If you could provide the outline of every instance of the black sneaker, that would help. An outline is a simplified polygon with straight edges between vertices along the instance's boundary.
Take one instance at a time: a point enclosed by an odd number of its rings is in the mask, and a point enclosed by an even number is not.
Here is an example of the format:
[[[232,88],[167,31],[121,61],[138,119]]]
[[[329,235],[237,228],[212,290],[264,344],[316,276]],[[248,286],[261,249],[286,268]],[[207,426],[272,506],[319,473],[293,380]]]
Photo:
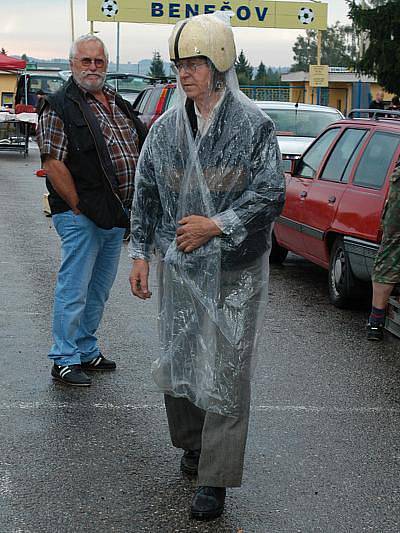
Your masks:
[[[382,341],[384,335],[383,331],[384,325],[382,324],[374,324],[368,323],[367,326],[367,340],[372,341]]]
[[[226,493],[226,489],[222,487],[218,487],[200,486],[196,491],[191,504],[191,517],[200,520],[211,520],[220,516],[223,512]]]
[[[101,354],[90,361],[81,363],[82,368],[89,371],[94,370],[116,370],[116,364],[114,361],[107,359]]]
[[[55,364],[54,365],[51,371],[52,377],[57,380],[68,385],[75,386],[79,386],[83,387],[91,385],[91,380],[82,370],[80,365],[76,365],[62,366]]]
[[[190,476],[196,476],[198,472],[198,466],[200,455],[200,450],[186,450],[183,455],[181,459],[180,467],[182,472]]]

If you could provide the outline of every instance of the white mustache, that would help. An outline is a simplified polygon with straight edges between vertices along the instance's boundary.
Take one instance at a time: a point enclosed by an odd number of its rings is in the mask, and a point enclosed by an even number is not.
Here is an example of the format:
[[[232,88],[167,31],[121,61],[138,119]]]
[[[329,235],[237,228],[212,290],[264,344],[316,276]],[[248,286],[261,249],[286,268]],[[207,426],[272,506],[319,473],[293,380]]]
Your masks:
[[[100,78],[103,80],[105,80],[106,76],[106,73],[100,73],[88,71],[82,71],[81,74],[82,77],[86,77],[89,75],[95,76]]]

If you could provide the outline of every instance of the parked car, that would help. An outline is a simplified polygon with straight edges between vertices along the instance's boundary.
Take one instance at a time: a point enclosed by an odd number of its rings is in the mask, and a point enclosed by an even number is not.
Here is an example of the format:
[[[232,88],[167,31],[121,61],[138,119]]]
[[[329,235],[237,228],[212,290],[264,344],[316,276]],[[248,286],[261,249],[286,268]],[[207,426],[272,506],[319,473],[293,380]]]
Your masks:
[[[140,92],[142,91],[154,81],[152,77],[137,74],[125,73],[115,73],[109,72],[106,76],[106,82],[115,88],[122,97],[133,104]]]
[[[148,128],[169,108],[172,107],[175,96],[176,83],[172,81],[165,83],[157,83],[150,85],[140,93],[133,104],[134,108],[138,113],[141,120]]]
[[[396,118],[378,118],[355,118],[357,114],[352,111],[349,118],[330,125],[309,147],[300,159],[293,161],[291,172],[287,175],[287,193],[285,207],[274,228],[271,261],[283,262],[289,250],[329,270],[328,280],[330,301],[337,307],[348,307],[364,288],[362,283],[370,280],[375,255],[381,239],[381,218],[389,187],[389,178],[400,156],[400,112]]]
[[[290,171],[291,160],[299,158],[316,137],[330,124],[344,118],[341,112],[335,108],[324,106],[289,102],[267,101],[255,101],[256,105],[260,107],[273,121],[276,127],[278,141],[282,155],[285,171]]]
[[[60,71],[54,70],[38,70],[36,71],[29,71],[25,74],[22,74],[18,77],[15,101],[15,106],[19,104],[27,104],[35,107],[37,104],[37,93],[39,90],[47,94],[55,93],[64,83],[65,79],[60,73]],[[25,78],[26,80],[26,88],[25,85]],[[26,94],[27,96],[27,102],[26,99]]]

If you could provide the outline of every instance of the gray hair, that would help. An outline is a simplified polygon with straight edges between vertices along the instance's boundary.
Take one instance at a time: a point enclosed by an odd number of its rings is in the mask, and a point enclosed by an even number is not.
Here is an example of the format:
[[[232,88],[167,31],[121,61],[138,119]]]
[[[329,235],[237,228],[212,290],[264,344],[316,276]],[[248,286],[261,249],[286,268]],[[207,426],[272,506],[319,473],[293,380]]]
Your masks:
[[[109,58],[109,54],[107,49],[105,45],[102,40],[98,37],[94,35],[90,34],[86,34],[79,37],[72,43],[69,54],[69,59],[72,60],[75,56],[77,52],[77,48],[80,43],[84,42],[95,41],[99,43],[103,48],[105,57],[106,57],[108,63]]]

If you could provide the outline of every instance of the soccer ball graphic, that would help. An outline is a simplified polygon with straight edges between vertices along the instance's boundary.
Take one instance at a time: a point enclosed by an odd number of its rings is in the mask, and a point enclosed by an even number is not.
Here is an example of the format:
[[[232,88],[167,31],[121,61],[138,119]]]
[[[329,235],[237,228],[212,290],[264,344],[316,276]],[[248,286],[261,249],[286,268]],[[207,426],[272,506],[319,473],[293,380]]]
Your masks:
[[[105,16],[110,17],[114,17],[119,12],[118,3],[116,0],[104,0],[102,4],[101,9],[102,12]]]
[[[311,8],[301,7],[298,13],[298,18],[301,23],[305,25],[307,25],[313,22],[314,18],[314,13],[312,9]]]

